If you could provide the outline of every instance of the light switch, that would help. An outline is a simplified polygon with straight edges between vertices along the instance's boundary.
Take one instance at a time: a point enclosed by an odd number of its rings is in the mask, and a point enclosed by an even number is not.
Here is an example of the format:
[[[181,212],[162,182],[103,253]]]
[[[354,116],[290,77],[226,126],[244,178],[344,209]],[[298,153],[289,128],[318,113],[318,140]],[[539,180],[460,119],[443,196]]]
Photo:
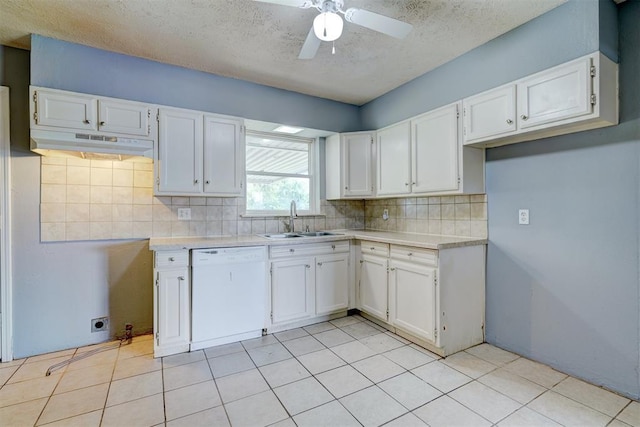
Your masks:
[[[177,212],[178,214],[178,220],[190,220],[191,218],[191,209],[189,208],[178,208]]]
[[[518,217],[519,221],[519,225],[529,225],[529,209],[519,209],[519,213]]]

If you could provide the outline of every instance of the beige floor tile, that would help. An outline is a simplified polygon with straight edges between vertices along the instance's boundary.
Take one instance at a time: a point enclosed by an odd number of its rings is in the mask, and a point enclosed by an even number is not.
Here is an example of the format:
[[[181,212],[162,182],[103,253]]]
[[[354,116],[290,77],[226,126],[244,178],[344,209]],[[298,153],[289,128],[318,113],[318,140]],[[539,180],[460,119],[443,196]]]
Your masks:
[[[407,413],[407,409],[393,399],[376,386],[373,386],[342,398],[340,401],[351,414],[361,423],[365,426],[377,426],[385,423]]]
[[[334,354],[331,350],[327,349],[300,356],[298,359],[305,367],[308,371],[315,375],[319,373],[345,365],[345,362]]]
[[[260,367],[259,370],[272,388],[278,387],[310,376],[310,373],[295,359],[290,359]]]
[[[355,340],[351,336],[339,329],[328,330],[330,331],[321,332],[313,336],[320,342],[327,347],[333,347]]]
[[[12,375],[16,372],[19,367],[20,366],[14,366],[2,367],[2,365],[0,365],[0,387],[6,383]]]
[[[162,360],[159,358],[155,358],[151,355],[144,355],[137,357],[118,360],[116,364],[113,376],[113,380],[117,380],[133,376],[156,371],[162,369]]]
[[[615,418],[606,426],[609,427],[630,427],[630,425],[619,420],[620,419]]]
[[[205,355],[203,351],[199,350],[200,351],[189,352],[168,356],[162,358],[162,364],[164,369],[170,368],[190,363],[201,361],[205,359]]]
[[[317,351],[323,350],[325,346],[313,336],[306,336],[294,339],[286,341],[283,344],[287,349],[290,353],[297,357],[305,354]]]
[[[335,399],[315,378],[310,377],[302,380],[279,387],[273,390],[290,415],[294,415],[321,405]]]
[[[478,382],[474,381],[459,388],[449,393],[449,396],[493,423],[497,423],[521,407],[521,404],[498,392]]]
[[[344,366],[318,374],[316,377],[328,391],[332,393],[335,398],[340,398],[373,385],[373,383],[363,375],[351,366]]]
[[[93,354],[85,358],[77,360],[69,364],[67,370],[73,370],[82,369],[93,366],[103,365],[115,365],[116,360],[118,355],[118,348],[114,349],[110,349]],[[80,356],[84,353],[78,353],[78,356]]]
[[[230,403],[226,405],[226,410],[232,425],[235,427],[252,427],[269,425],[287,419],[288,415],[272,391],[268,390]]]
[[[412,342],[390,331],[383,332],[390,336],[399,341],[403,344],[408,345]]]
[[[1,408],[0,409],[0,425],[5,426],[33,426],[41,413],[49,398],[43,398]]]
[[[295,423],[292,418],[287,418],[287,419],[280,421],[270,425],[269,427],[297,427]]]
[[[443,358],[442,357],[416,344],[410,344],[409,347],[410,347],[425,354],[429,356],[435,360],[440,360]]]
[[[103,410],[101,409],[95,411],[60,420],[52,423],[46,424],[47,427],[99,427],[101,422]]]
[[[447,396],[443,396],[419,408],[412,412],[416,415],[430,426],[435,427],[463,426],[478,427],[491,426],[491,423],[469,409]]]
[[[193,384],[210,380],[213,378],[208,364],[206,360],[179,366],[163,370],[164,382],[164,387],[165,391],[171,390]]]
[[[490,372],[498,368],[492,364],[470,354],[463,351],[452,355],[442,360],[443,363],[455,369],[472,378],[477,378]]]
[[[414,374],[429,384],[433,386],[442,392],[447,393],[473,380],[472,379],[439,361],[435,361],[412,370]]]
[[[353,324],[358,323],[363,321],[359,318],[355,318],[354,316],[348,316],[336,319],[330,321],[330,323],[339,328],[340,328]]]
[[[72,357],[75,354],[76,350],[75,348],[73,349],[69,349],[55,352],[47,353],[27,358],[24,363],[30,363],[59,358],[63,357],[68,358]]]
[[[567,375],[554,370],[548,366],[523,358],[519,358],[504,366],[505,369],[511,372],[521,376],[529,380],[545,387],[550,388],[567,378]]]
[[[262,366],[291,358],[293,357],[289,351],[280,343],[277,342],[272,344],[248,349],[247,351],[256,366]],[[291,341],[285,342],[290,343]]]
[[[621,420],[621,421],[626,423],[635,427],[640,427],[640,403],[637,401],[633,401],[618,415],[617,419]]]
[[[111,380],[113,372],[113,367],[110,365],[99,365],[97,366],[65,372],[54,393],[58,394],[103,383],[109,383]]]
[[[20,366],[27,360],[23,358],[24,359],[16,359],[9,362],[0,362],[0,368],[4,368]]]
[[[79,355],[91,351],[99,350],[118,349],[121,345],[119,341],[108,341],[110,342],[105,342],[86,346],[77,348],[76,355]]]
[[[51,376],[38,378],[13,384],[5,384],[0,390],[0,407],[11,405],[50,396],[61,377],[61,374],[52,374]]]
[[[106,408],[103,416],[102,427],[121,427],[125,426],[130,427],[154,426],[164,422],[163,394],[156,395],[147,397],[122,404]]]
[[[89,387],[57,395],[51,397],[38,421],[38,424],[44,424],[97,410],[103,409],[109,388],[109,384],[100,384],[98,385]]]
[[[153,353],[153,340],[142,340],[140,341],[135,341],[130,344],[123,344],[119,350],[118,359],[123,359],[131,357],[135,357]]]
[[[133,400],[149,396],[163,392],[163,380],[161,371],[157,371],[123,379],[112,382],[110,387],[106,406],[108,407],[121,404]]]
[[[21,365],[18,369],[7,382],[7,384],[11,384],[27,380],[44,377],[50,366],[68,359],[68,357],[58,357],[56,358],[48,359]],[[61,373],[65,371],[67,367],[63,367],[56,370],[55,373]]]
[[[306,326],[302,328],[310,334],[315,334],[323,332],[336,328],[334,325],[329,322],[320,322],[322,323],[318,323]]]
[[[443,394],[439,391],[411,373],[407,372],[384,381],[378,384],[379,387],[409,410],[413,410],[437,398]]]
[[[167,420],[172,420],[199,412],[208,409],[213,408],[222,404],[215,382],[213,380],[201,383],[174,390],[165,393],[165,407]]]
[[[392,337],[384,333],[378,333],[378,334],[370,336],[360,339],[362,343],[376,353],[383,353],[394,349],[403,346],[404,344]]]
[[[257,369],[252,369],[254,370],[246,371],[221,378],[216,381],[223,402],[227,403],[236,400],[265,391],[270,389],[268,385],[260,373]]]
[[[573,400],[551,391],[548,391],[527,405],[529,408],[565,426],[605,426],[612,418],[592,409]]]
[[[209,409],[190,415],[167,422],[167,427],[184,427],[205,426],[226,427],[230,426],[226,413],[223,407],[219,406],[214,408]]]
[[[382,333],[378,329],[365,322],[361,322],[345,326],[341,328],[342,330],[356,339],[362,339],[371,336],[376,335]]]
[[[548,390],[543,387],[524,378],[503,369],[498,369],[478,379],[478,381],[507,396],[522,404],[526,404]]]
[[[406,372],[406,370],[382,355],[377,355],[375,356],[361,360],[352,364],[352,366],[372,381],[376,383]]]
[[[427,426],[427,424],[425,423],[415,415],[412,413],[408,413],[384,425],[387,427],[414,427]]]
[[[608,391],[572,377],[569,377],[556,385],[552,390],[612,417],[615,417],[630,401],[630,400]]]
[[[256,338],[247,340],[241,342],[242,346],[247,350],[264,346],[278,343],[279,341],[272,335],[268,335]]]
[[[497,366],[502,366],[519,358],[519,356],[513,353],[501,349],[486,343],[470,348],[465,351],[473,355]]]
[[[348,363],[352,363],[359,360],[376,355],[373,351],[359,341],[353,341],[348,343],[336,346],[331,348],[331,352],[332,351]]]
[[[382,354],[387,358],[406,369],[413,369],[436,360],[428,355],[408,346],[403,346]]]
[[[294,421],[298,427],[332,427],[336,426],[345,427],[360,427],[361,424],[337,401],[331,401],[331,402],[294,416]]]
[[[526,407],[523,407],[518,410],[497,424],[500,427],[560,427],[560,425],[552,420]]]
[[[241,352],[230,354],[208,359],[209,365],[213,374],[214,378],[218,378],[247,370],[253,369],[256,367],[252,360],[247,353],[245,351]]]
[[[234,342],[236,343],[231,343],[223,345],[216,346],[204,349],[205,354],[207,358],[213,358],[229,354],[240,352],[244,352],[246,350],[240,342]]]
[[[280,332],[273,334],[280,342],[288,341],[294,339],[301,338],[310,335],[302,328],[291,329],[286,331]]]

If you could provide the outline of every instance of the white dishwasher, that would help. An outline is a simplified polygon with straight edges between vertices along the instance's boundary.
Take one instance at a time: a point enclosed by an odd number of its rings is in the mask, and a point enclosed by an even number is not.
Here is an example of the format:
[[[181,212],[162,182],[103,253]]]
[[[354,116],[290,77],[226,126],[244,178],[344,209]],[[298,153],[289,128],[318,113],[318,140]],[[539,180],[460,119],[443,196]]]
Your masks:
[[[224,248],[192,250],[192,333],[190,350],[195,350],[261,336],[266,320],[265,316],[267,300],[266,275],[266,247],[239,247],[237,248]]]

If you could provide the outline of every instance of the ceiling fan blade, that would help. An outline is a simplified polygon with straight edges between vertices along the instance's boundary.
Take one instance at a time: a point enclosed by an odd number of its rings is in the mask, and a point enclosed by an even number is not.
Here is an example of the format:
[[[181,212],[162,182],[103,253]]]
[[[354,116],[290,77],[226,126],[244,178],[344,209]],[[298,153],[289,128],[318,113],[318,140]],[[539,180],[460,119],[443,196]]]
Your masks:
[[[321,43],[321,40],[317,38],[312,27],[309,32],[304,44],[300,52],[298,59],[313,59],[317,52]]]
[[[362,9],[350,8],[345,11],[345,20],[364,27],[401,39],[405,38],[412,29],[412,25],[392,18]]]
[[[254,0],[254,1],[274,4],[286,6],[289,6],[303,8],[308,8],[312,6],[312,2],[308,0]]]

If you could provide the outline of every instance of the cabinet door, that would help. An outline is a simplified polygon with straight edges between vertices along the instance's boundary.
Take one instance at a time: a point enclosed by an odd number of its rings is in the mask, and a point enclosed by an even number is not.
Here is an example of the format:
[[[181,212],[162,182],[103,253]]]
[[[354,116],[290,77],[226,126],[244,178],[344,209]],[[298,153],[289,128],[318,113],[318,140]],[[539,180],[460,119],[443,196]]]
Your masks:
[[[313,258],[304,257],[291,260],[271,262],[271,285],[272,311],[271,315],[273,324],[294,321],[306,318],[314,315],[315,308],[314,303],[314,285],[313,281],[314,273],[314,269]]]
[[[590,98],[591,92],[591,58],[583,58],[578,61],[572,62],[535,75],[517,84],[518,107],[518,125],[520,129],[530,128],[592,113],[593,109]]]
[[[373,195],[373,180],[372,176],[373,168],[373,133],[358,133],[342,135],[342,175],[344,178],[343,193],[344,197],[348,197],[369,196]]]
[[[436,269],[407,262],[399,261],[392,259],[390,263],[390,275],[389,279],[390,287],[390,323],[418,337],[435,342],[436,320],[436,298],[435,285]]]
[[[97,102],[96,98],[88,95],[82,95],[54,92],[50,92],[43,90],[36,90],[36,107],[37,117],[35,121],[37,125],[70,128],[82,130],[97,130],[96,115],[96,106]]]
[[[182,269],[168,270],[161,270],[157,272],[156,291],[157,289],[156,300],[157,305],[156,334],[158,347],[170,347],[184,344],[188,345],[190,341],[190,288],[189,271],[187,267]]]
[[[377,195],[393,195],[406,194],[410,192],[411,167],[410,160],[410,122],[402,122],[377,132]]]
[[[338,254],[316,257],[316,278],[315,282],[316,294],[316,315],[322,315],[341,310],[347,309],[348,305],[348,275],[349,253]]]
[[[242,121],[211,116],[204,116],[204,192],[210,195],[240,195],[242,191],[241,185],[244,166],[244,158],[243,154],[244,144],[242,126]]]
[[[420,193],[453,190],[458,190],[458,147],[459,143],[458,134],[458,104],[454,104],[423,115],[411,121],[412,153],[412,193]]]
[[[367,313],[386,321],[388,320],[388,275],[387,268],[388,260],[385,258],[372,256],[362,255],[361,263],[360,282],[359,293],[360,291],[360,308]]]
[[[133,102],[110,100],[104,100],[100,99],[98,103],[99,119],[98,125],[100,131],[124,134],[147,136],[151,133],[149,124],[151,112],[147,105]]]
[[[157,174],[159,179],[158,188],[158,193],[201,193],[203,189],[202,177],[203,135],[203,117],[200,113],[181,110],[160,109],[159,114],[158,158],[155,163],[158,170]]]
[[[515,85],[510,85],[491,90],[463,100],[464,122],[464,138],[465,142],[471,142],[492,137],[501,137],[516,132],[516,92]]]

